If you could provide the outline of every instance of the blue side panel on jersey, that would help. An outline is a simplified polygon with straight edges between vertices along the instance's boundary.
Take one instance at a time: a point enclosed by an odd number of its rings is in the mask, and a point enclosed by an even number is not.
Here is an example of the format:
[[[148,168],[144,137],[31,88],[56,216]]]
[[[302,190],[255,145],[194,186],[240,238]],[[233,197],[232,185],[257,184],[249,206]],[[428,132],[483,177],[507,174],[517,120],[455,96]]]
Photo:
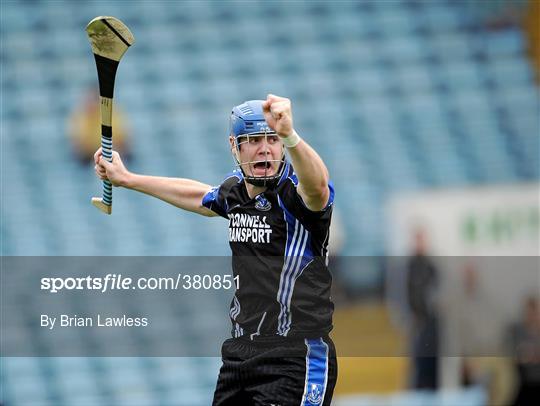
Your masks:
[[[285,247],[285,253],[289,253],[293,254],[296,249],[296,246],[295,242],[302,240],[301,236],[298,237],[293,241],[296,224],[297,219],[293,215],[285,206],[282,200],[278,198],[279,205],[285,214],[285,218],[287,222],[287,243]],[[302,262],[301,269],[309,263],[313,258],[313,253],[311,249],[311,234],[306,229],[305,231],[307,234],[307,240],[306,247],[302,256]],[[298,219],[298,223],[301,230],[305,229]],[[294,245],[289,252],[289,247],[292,241]]]
[[[308,352],[306,358],[306,380],[303,398],[301,405],[310,406],[317,406],[322,404],[326,390],[328,370],[328,345],[324,342],[322,338],[317,339],[307,339],[305,340]]]
[[[334,186],[332,180],[331,182],[330,180],[328,185],[330,193],[328,201],[326,205],[322,210],[324,211],[325,210],[333,204],[334,200],[335,193]]]
[[[214,186],[209,192],[204,195],[202,202],[203,206],[215,211],[221,215],[226,215],[228,210],[228,206],[227,201],[221,202],[219,200],[219,190],[221,186]],[[226,175],[222,183],[222,184],[230,178],[235,176],[238,180],[239,183],[244,179],[242,171],[240,169],[236,169]]]
[[[207,208],[212,209],[212,205],[217,203],[218,196],[219,192],[219,186],[214,186],[210,191],[205,194],[202,201],[202,205]]]
[[[290,170],[290,166],[289,162],[285,161],[285,167],[283,170],[283,172],[278,182],[278,185],[280,185],[287,177]]]
[[[238,182],[242,181],[244,178],[243,172],[239,169],[234,169],[234,170],[226,175],[222,183],[226,181],[228,179],[232,177],[236,177],[238,180]]]
[[[307,230],[287,209],[278,195],[278,202],[283,211],[287,226],[287,239],[285,253],[285,258],[281,276],[277,299],[281,306],[280,313],[278,317],[278,334],[286,336],[291,327],[292,319],[290,303],[293,293],[296,280],[304,269],[314,257],[311,248],[311,239],[310,234]]]
[[[284,212],[287,225],[287,238],[285,250],[285,253],[289,252],[290,246],[292,242],[294,233],[295,219],[292,215],[285,207],[282,201],[279,197],[279,194],[278,197],[278,201],[279,205],[283,211]]]
[[[293,172],[289,177],[293,183],[295,187],[298,186],[298,179],[297,175]]]
[[[285,206],[281,199],[278,196],[278,201],[280,206],[284,212],[285,216],[288,226],[288,231],[286,249],[286,253],[290,251],[288,249],[293,238],[295,225],[297,219],[294,216]],[[314,258],[313,253],[311,247],[311,234],[306,230],[308,241],[307,241],[303,256],[302,255],[301,269]],[[290,252],[294,253],[295,246]],[[298,219],[299,224],[302,229],[304,228],[300,223]],[[300,241],[300,238],[295,239]]]

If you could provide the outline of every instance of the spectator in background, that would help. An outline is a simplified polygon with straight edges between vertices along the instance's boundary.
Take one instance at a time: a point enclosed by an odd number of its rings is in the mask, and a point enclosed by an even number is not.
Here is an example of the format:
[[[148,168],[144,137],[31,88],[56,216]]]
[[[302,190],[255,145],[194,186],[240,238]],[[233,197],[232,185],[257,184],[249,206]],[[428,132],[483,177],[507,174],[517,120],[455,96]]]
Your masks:
[[[519,380],[518,390],[514,405],[531,405],[536,404],[540,399],[540,308],[537,296],[529,296],[525,302],[523,319],[511,329],[513,349],[515,354],[515,359]]]
[[[528,1],[526,11],[523,16],[523,23],[526,36],[528,40],[528,53],[534,67],[536,82],[540,84],[540,31],[538,28],[538,22],[540,19],[540,2],[533,0]]]
[[[412,351],[413,365],[412,386],[416,389],[438,389],[438,321],[434,297],[434,293],[437,287],[438,273],[436,268],[431,259],[427,254],[427,244],[425,230],[417,229],[414,234],[414,251],[408,262],[407,287],[407,295],[409,308],[412,316]]]
[[[486,290],[481,282],[477,264],[468,259],[462,270],[462,287],[459,294],[455,297],[457,305],[457,315],[456,338],[460,349],[459,354],[462,358],[462,384],[466,386],[473,385],[481,386],[486,389],[490,405],[508,405],[514,395],[516,378],[509,358],[502,356],[507,352],[505,347],[504,336],[503,310],[498,304],[495,298]]]
[[[94,161],[94,153],[101,145],[101,121],[100,102],[99,95],[96,88],[92,87],[87,90],[82,103],[72,112],[69,122],[68,135],[70,139],[75,156],[83,164],[87,164]],[[120,153],[124,160],[129,159],[131,155],[129,144],[128,133],[123,115],[119,112],[116,103],[113,107],[113,115],[112,119],[113,127],[113,141],[114,149]]]

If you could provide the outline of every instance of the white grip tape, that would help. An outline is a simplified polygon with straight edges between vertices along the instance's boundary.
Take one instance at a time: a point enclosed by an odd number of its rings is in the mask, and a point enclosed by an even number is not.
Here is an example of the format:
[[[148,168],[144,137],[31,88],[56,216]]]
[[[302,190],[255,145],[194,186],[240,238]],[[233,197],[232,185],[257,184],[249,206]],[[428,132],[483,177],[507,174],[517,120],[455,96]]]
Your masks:
[[[101,141],[102,149],[102,154],[105,159],[110,162],[112,161],[112,140],[105,137],[102,137]]]
[[[102,155],[105,160],[112,162],[112,140],[103,136],[101,139],[102,149]],[[112,184],[107,180],[103,180],[103,196],[102,200],[104,204],[108,205],[112,205]]]

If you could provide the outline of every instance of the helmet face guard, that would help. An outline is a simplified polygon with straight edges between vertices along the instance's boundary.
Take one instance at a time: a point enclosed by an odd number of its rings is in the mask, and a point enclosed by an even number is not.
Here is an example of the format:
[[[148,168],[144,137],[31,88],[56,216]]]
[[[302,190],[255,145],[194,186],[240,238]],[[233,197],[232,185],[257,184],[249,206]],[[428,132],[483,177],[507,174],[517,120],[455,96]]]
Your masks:
[[[264,160],[242,162],[240,158],[240,149],[243,144],[248,144],[253,137],[264,137],[264,142],[268,145],[268,136],[276,136],[276,132],[269,127],[265,120],[262,107],[263,100],[251,100],[234,107],[231,113],[229,127],[229,133],[234,139],[234,148],[232,148],[232,153],[236,166],[240,168],[246,181],[254,186],[271,187],[275,186],[279,180],[283,172],[285,165],[285,149],[283,145],[281,155],[279,159],[268,160],[267,156]],[[256,175],[252,169],[257,166],[265,169],[263,174]],[[275,171],[272,175],[268,169],[274,168]]]
[[[250,143],[250,139],[257,137],[264,137],[263,143],[268,143],[268,136],[274,136],[277,134],[273,131],[264,131],[266,132],[248,133],[235,137],[234,144],[234,148],[231,150],[236,167],[240,168],[246,181],[254,186],[267,187],[274,187],[281,177],[285,167],[285,149],[282,144],[280,159],[269,159],[266,155],[264,160],[241,161],[240,156],[240,149],[242,145]],[[264,168],[264,175],[257,175],[253,173],[253,169],[256,165]],[[272,174],[269,170],[271,168],[275,168]]]

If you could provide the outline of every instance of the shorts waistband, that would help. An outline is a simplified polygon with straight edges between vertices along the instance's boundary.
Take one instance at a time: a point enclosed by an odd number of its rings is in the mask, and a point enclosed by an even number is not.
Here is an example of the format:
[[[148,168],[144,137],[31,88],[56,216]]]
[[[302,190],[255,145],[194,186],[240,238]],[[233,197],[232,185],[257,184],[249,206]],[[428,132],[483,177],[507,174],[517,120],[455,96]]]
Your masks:
[[[326,333],[310,334],[306,336],[293,336],[287,337],[278,335],[266,336],[254,336],[252,340],[249,335],[240,336],[231,340],[238,340],[245,343],[258,344],[264,345],[266,344],[273,345],[277,344],[298,343],[303,343],[305,339],[312,339],[323,338],[323,340],[328,341],[330,336]]]

